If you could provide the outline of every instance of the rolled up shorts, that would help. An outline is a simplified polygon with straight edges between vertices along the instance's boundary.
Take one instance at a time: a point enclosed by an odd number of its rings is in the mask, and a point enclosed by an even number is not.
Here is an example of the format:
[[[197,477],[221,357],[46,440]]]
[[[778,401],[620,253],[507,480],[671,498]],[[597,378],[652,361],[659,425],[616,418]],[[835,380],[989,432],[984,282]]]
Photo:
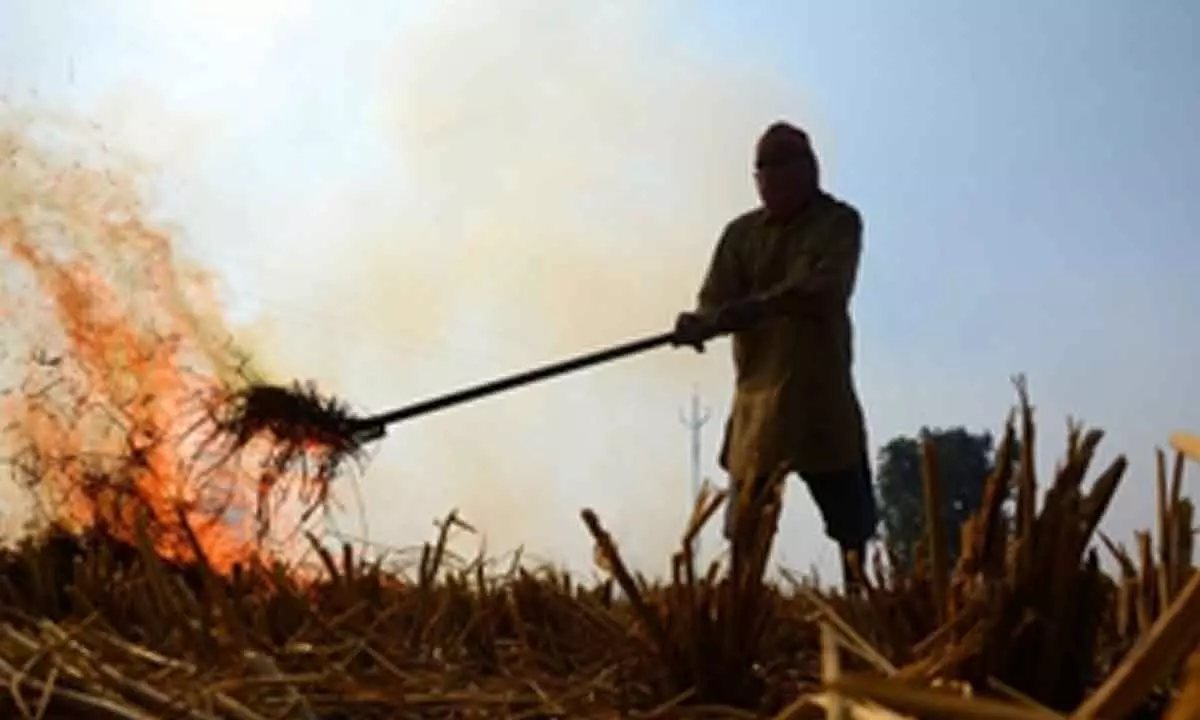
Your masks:
[[[857,466],[843,471],[801,473],[800,477],[806,484],[823,520],[825,534],[844,548],[859,548],[875,536],[878,520],[878,512],[870,466],[865,457]],[[732,495],[726,503],[725,526],[724,531],[727,539],[732,537],[736,521],[737,497]],[[737,491],[737,483],[731,482],[731,490]],[[766,481],[758,481],[757,487],[763,487]]]

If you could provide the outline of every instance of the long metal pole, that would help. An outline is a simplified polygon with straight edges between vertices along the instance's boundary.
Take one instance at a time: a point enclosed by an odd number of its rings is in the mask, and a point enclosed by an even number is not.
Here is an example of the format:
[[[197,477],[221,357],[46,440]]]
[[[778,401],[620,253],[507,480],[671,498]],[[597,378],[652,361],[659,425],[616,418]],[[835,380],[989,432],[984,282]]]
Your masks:
[[[669,345],[674,340],[674,332],[666,332],[621,344],[477,385],[404,407],[355,420],[351,424],[351,428],[360,432],[368,439],[376,439],[384,434],[386,426],[418,416],[434,412],[503,392],[597,365],[613,361]]]

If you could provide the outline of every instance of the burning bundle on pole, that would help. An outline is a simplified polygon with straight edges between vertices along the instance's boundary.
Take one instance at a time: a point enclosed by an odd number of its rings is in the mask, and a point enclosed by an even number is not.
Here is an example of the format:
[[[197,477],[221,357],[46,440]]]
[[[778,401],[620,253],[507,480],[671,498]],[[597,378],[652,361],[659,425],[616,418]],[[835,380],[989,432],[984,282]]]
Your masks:
[[[282,490],[286,496],[291,488],[280,484],[290,480],[296,484],[296,498],[305,506],[300,521],[306,520],[317,510],[326,507],[330,499],[330,487],[347,463],[364,460],[364,444],[382,434],[356,427],[348,405],[336,397],[321,394],[314,383],[296,381],[289,386],[250,383],[238,389],[221,391],[216,394],[211,408],[212,430],[202,444],[205,449],[213,445],[226,448],[228,452],[219,454],[217,461],[221,465],[256,442],[261,443],[256,499],[256,517],[260,528],[269,527],[271,511],[269,502],[272,491]]]

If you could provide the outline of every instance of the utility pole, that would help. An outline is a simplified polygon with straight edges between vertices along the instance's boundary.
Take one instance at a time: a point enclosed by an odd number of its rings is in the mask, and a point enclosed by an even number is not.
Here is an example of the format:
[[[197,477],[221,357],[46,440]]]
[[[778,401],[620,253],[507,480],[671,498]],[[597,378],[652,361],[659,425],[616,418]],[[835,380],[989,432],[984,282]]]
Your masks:
[[[680,421],[689,431],[691,435],[691,506],[694,508],[701,492],[701,447],[702,429],[710,419],[711,414],[707,408],[701,408],[700,398],[698,390],[694,386],[688,415],[680,411]],[[700,537],[696,536],[692,550],[694,556],[699,553],[700,545]]]

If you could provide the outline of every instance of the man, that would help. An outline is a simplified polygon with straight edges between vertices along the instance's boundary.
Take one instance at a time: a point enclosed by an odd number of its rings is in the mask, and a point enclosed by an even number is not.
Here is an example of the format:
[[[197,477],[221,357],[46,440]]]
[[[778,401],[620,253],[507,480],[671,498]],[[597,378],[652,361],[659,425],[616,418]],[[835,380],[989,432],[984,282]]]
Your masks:
[[[848,308],[855,285],[862,245],[862,221],[856,209],[821,190],[818,162],[806,132],[786,123],[774,123],[757,142],[754,173],[761,205],[729,222],[722,233],[700,292],[697,311],[682,313],[677,320],[675,344],[703,350],[705,341],[732,332],[737,387],[720,457],[735,492],[749,482],[753,493],[760,492],[780,468],[801,475],[823,516],[826,534],[840,545],[845,583],[850,587],[861,570],[867,542],[874,536],[877,519],[863,416],[852,376],[852,326]],[[732,493],[727,505],[725,533],[731,540],[739,518],[737,496]]]

